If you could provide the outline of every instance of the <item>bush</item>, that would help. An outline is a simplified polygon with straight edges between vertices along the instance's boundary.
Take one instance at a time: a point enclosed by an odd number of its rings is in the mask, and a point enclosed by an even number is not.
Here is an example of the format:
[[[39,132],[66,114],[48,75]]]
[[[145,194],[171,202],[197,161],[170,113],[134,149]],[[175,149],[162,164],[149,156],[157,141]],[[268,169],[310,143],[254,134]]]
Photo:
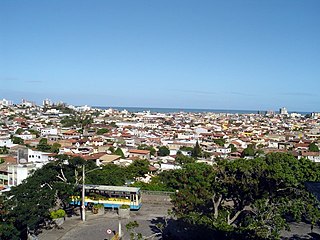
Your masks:
[[[129,209],[131,207],[128,205],[122,205],[121,204],[120,209]]]
[[[98,209],[103,209],[104,207],[104,205],[102,204],[96,204],[92,207]]]
[[[66,213],[63,209],[58,209],[58,210],[50,212],[50,216],[52,219],[56,219],[65,217]]]

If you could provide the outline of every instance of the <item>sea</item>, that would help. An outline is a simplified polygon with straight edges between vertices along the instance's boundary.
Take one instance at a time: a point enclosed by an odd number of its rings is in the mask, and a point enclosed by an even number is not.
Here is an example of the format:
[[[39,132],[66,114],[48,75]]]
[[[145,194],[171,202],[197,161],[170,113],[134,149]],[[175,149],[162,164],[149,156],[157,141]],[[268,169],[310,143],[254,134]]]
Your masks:
[[[220,113],[239,114],[255,114],[263,112],[267,112],[268,111],[260,110],[241,110],[221,109],[204,109],[184,108],[163,108],[143,107],[126,107],[106,106],[108,107],[102,106],[95,106],[94,108],[104,109],[108,109],[111,108],[120,111],[126,110],[130,112],[136,113],[137,112],[146,112],[148,111],[152,113],[177,113],[181,112],[190,113]],[[293,113],[293,112],[302,114],[303,115],[309,114],[309,112],[298,112],[294,111],[290,112],[289,110],[289,113]]]

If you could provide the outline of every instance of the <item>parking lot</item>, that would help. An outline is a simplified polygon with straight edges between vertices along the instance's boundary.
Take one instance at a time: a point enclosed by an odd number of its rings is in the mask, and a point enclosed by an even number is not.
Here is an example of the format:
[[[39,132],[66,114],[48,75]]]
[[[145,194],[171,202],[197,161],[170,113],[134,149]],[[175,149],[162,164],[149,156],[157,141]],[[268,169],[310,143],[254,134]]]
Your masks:
[[[121,222],[121,226],[123,239],[130,239],[129,234],[126,229],[125,225],[130,222],[137,221],[139,225],[135,230],[145,236],[154,236],[149,239],[161,239],[155,234],[159,231],[156,226],[160,220],[167,216],[167,211],[171,206],[167,204],[163,205],[159,204],[155,204],[145,203],[139,211],[131,211],[129,219],[119,219],[116,210],[108,210],[104,215],[98,216],[87,211],[87,221],[83,222],[81,221],[80,216],[75,216],[66,219],[65,223],[58,229],[44,230],[38,237],[38,239],[45,240],[50,240],[59,239],[63,240],[84,239],[99,240],[110,239],[114,234],[107,234],[108,229],[118,232],[119,226],[119,221]]]

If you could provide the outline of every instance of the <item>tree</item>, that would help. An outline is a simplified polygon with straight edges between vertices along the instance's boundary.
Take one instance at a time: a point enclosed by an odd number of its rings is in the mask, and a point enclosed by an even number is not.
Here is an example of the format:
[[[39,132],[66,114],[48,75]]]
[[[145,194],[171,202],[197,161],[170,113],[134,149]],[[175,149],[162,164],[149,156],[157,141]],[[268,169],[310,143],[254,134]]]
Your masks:
[[[213,142],[219,145],[220,146],[224,146],[225,142],[225,139],[221,138],[217,139],[212,140],[215,141]]]
[[[145,144],[141,144],[143,145],[139,145],[137,149],[142,150],[149,150],[151,155],[155,156],[156,152],[155,148],[153,146],[149,146]]]
[[[104,166],[103,165],[102,170],[90,172],[86,175],[86,183],[90,184],[103,185],[123,186],[124,185],[127,178],[127,173],[126,169],[114,164],[108,164]]]
[[[182,146],[181,148],[180,146],[180,149],[181,151],[192,152],[193,148],[193,147]]]
[[[111,146],[107,149],[112,153],[114,153],[115,150],[113,146]]]
[[[89,169],[93,168],[88,161],[88,163],[79,157],[73,158],[63,155],[58,157],[59,160],[47,164],[34,172],[21,184],[11,189],[11,191],[7,192],[4,203],[7,207],[8,211],[8,219],[12,219],[14,226],[21,234],[21,239],[26,239],[28,233],[33,233],[37,234],[41,226],[45,225],[47,221],[50,221],[50,209],[57,208],[61,208],[66,209],[69,205],[69,197],[74,194],[81,179],[82,164],[87,164]],[[66,160],[68,164],[64,164]]]
[[[170,151],[168,147],[164,146],[160,146],[158,149],[158,155],[161,156],[168,156],[170,153]]]
[[[24,140],[23,139],[19,137],[13,136],[12,139],[13,144],[17,144],[22,145],[24,144]]]
[[[36,136],[38,138],[40,135],[39,131],[32,129],[27,130],[32,134]]]
[[[244,149],[242,153],[242,157],[248,156],[252,156],[251,157],[255,155],[255,151],[254,146],[250,144],[251,145],[246,146],[248,147]]]
[[[237,148],[233,145],[235,144],[231,144],[227,147],[231,148],[231,152],[237,152]]]
[[[53,153],[59,153],[59,149],[61,148],[61,144],[57,143],[53,143],[53,145],[51,145],[51,147],[50,151]]]
[[[167,179],[165,183],[178,191],[172,198],[173,212],[175,216],[194,225],[203,225],[209,228],[224,232],[229,236],[236,233],[245,238],[260,239],[278,238],[281,229],[288,227],[287,223],[292,220],[296,221],[307,220],[315,223],[320,215],[317,200],[306,189],[304,183],[308,181],[320,181],[320,169],[316,164],[306,159],[298,160],[289,154],[278,153],[269,154],[265,157],[252,159],[239,159],[231,161],[223,160],[213,167],[199,164],[185,164],[182,169],[165,173]]]
[[[201,148],[198,142],[199,141],[197,141],[195,146],[192,151],[191,154],[192,157],[197,158],[201,156]]]
[[[42,138],[41,140],[40,138],[39,144],[37,146],[37,150],[44,152],[50,152],[51,148],[51,147],[48,143],[48,139],[44,138]]]
[[[149,171],[149,161],[147,160],[134,160],[133,163],[128,166],[126,170],[128,175],[128,178],[132,179],[133,178],[140,177],[144,177]]]
[[[22,128],[18,128],[15,133],[16,134],[20,135],[23,131],[23,129]]]
[[[121,148],[117,148],[113,153],[116,155],[118,155],[122,157],[123,159],[125,157],[123,152]]]
[[[0,148],[0,154],[8,154],[9,153],[9,149],[5,146],[1,147]]]
[[[109,130],[105,128],[102,128],[97,130],[97,135],[102,135],[108,132],[109,132]]]
[[[175,157],[175,161],[181,165],[187,164],[190,163],[195,163],[196,160],[192,157],[183,155],[184,154],[177,154],[176,159]]]
[[[319,152],[319,148],[313,141],[309,146],[309,151],[312,152]]]
[[[9,214],[9,210],[7,206],[5,205],[4,198],[3,196],[0,196],[0,239],[7,240],[16,240],[20,239],[19,235],[20,235],[19,231],[15,228],[14,223],[14,219],[10,218],[8,212]]]

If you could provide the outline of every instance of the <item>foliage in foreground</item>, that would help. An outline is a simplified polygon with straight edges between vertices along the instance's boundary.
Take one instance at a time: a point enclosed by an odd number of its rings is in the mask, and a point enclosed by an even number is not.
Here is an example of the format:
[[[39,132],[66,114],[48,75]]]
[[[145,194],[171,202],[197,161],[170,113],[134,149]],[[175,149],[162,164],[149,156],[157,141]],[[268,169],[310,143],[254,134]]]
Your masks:
[[[182,169],[173,171],[167,173],[167,184],[178,191],[172,197],[173,213],[176,217],[196,226],[204,226],[213,230],[225,232],[227,236],[238,234],[247,239],[250,235],[253,239],[278,239],[280,230],[288,227],[288,222],[301,221],[315,224],[320,217],[319,204],[313,195],[306,190],[304,183],[308,181],[320,181],[320,168],[314,163],[305,159],[298,160],[291,155],[279,153],[268,154],[265,158],[256,158],[251,160],[241,159],[231,161],[223,160],[213,167],[205,164],[193,163],[184,165]]]
[[[86,176],[86,183],[94,184],[113,185],[118,185],[123,186],[128,178],[135,178],[145,174],[148,170],[148,162],[143,160],[138,160],[129,166],[124,168],[111,164],[102,167],[102,170],[98,170],[94,162],[86,161],[79,157],[71,157],[64,155],[60,155],[58,160],[50,163],[37,170],[20,185],[11,189],[4,197],[0,199],[0,239],[26,239],[29,233],[35,234],[53,218],[63,215],[62,212],[69,207],[70,196],[76,194],[80,195],[78,185],[82,183],[82,173],[83,165],[88,173]],[[99,171],[90,171],[94,169]]]

